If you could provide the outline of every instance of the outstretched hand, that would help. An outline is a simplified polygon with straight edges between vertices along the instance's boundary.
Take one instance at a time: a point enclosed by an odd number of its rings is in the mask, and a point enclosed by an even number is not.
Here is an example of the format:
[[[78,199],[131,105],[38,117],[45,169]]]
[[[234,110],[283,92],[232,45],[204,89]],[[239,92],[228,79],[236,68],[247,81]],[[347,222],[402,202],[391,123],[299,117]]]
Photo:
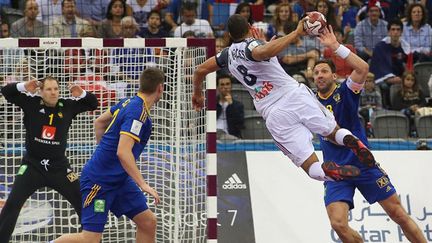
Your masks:
[[[200,111],[204,106],[204,97],[203,92],[194,92],[192,98],[192,104],[195,111]]]
[[[338,48],[339,44],[339,43],[337,40],[336,36],[335,36],[331,25],[327,25],[329,26],[326,26],[321,34],[317,37],[321,43],[322,44],[326,47],[329,47],[335,50]]]
[[[72,83],[71,82],[68,86],[69,89],[71,94],[73,97],[77,97],[81,96],[82,92],[83,94],[83,90],[79,85]]]

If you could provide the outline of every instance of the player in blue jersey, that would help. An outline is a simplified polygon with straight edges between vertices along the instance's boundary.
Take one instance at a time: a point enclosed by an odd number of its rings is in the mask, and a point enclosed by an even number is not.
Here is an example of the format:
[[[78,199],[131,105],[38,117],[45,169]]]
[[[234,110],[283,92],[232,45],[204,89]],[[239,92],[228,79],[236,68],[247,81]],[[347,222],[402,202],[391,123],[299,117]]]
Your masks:
[[[151,134],[152,122],[150,115],[150,108],[161,98],[164,88],[164,73],[156,68],[148,68],[141,73],[139,93],[135,96],[121,101],[97,118],[95,122],[95,129],[98,145],[92,157],[86,164],[83,169],[80,180],[83,205],[82,214],[82,226],[83,230],[81,233],[64,235],[52,242],[58,243],[69,242],[100,243],[109,210],[118,217],[124,215],[133,220],[137,225],[136,242],[147,243],[155,241],[156,223],[156,217],[148,208],[146,198],[142,191],[146,192],[155,198],[155,203],[158,204],[160,200],[157,192],[146,183],[135,162],[142,152]]]
[[[320,136],[322,150],[325,161],[334,161],[341,165],[352,165],[357,167],[362,171],[358,177],[337,182],[328,181],[324,182],[325,190],[324,198],[327,211],[332,227],[343,243],[363,242],[361,235],[348,226],[348,211],[354,207],[353,200],[354,192],[356,188],[360,191],[367,201],[371,204],[378,202],[386,212],[402,229],[406,237],[412,242],[427,242],[421,231],[414,221],[410,218],[402,206],[394,188],[387,174],[382,170],[378,164],[367,164],[361,163],[351,150],[343,146],[334,144],[324,137]],[[338,43],[331,28],[320,36],[321,43],[331,48],[354,69],[350,76],[340,84],[336,82],[335,65],[329,60],[318,61],[313,68],[314,82],[318,90],[318,99],[326,108],[332,112],[339,126],[349,130],[366,145],[368,145],[365,131],[358,117],[358,113],[360,93],[366,79],[367,72],[359,72],[358,68],[368,67],[367,63],[342,45]]]

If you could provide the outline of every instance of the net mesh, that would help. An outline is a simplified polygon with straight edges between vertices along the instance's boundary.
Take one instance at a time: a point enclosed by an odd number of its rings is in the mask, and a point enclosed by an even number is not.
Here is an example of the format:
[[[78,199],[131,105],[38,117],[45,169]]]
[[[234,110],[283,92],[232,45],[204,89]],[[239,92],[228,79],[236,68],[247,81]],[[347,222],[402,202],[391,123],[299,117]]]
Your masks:
[[[74,120],[69,132],[67,156],[73,168],[79,174],[84,164],[90,157],[95,147],[95,139],[93,129],[93,121],[103,112],[122,98],[134,95],[138,88],[139,75],[146,66],[155,66],[163,69],[167,77],[163,98],[152,108],[151,115],[154,124],[152,136],[144,152],[137,163],[148,183],[157,190],[161,198],[161,204],[155,207],[152,197],[148,197],[150,209],[158,216],[157,235],[157,242],[204,242],[206,238],[206,172],[205,157],[206,153],[205,112],[195,112],[191,105],[192,87],[192,73],[199,64],[205,61],[206,49],[202,47],[147,48],[70,48],[46,49],[38,48],[16,49],[2,49],[0,69],[0,80],[2,84],[25,81],[34,78],[40,79],[49,75],[58,79],[60,83],[60,97],[70,97],[66,85],[71,82],[77,83],[87,90],[95,93],[100,104],[96,111],[81,114]],[[22,209],[11,242],[46,242],[66,233],[79,231],[78,218],[70,204],[56,192],[48,188],[42,188],[31,196]],[[0,171],[0,203],[5,201],[10,191],[24,152],[25,132],[22,120],[23,115],[19,108],[7,102],[1,96],[0,105],[0,141],[3,148],[0,155],[1,164]],[[118,219],[110,213],[103,236],[103,242],[135,242],[135,230],[133,222],[123,216]]]

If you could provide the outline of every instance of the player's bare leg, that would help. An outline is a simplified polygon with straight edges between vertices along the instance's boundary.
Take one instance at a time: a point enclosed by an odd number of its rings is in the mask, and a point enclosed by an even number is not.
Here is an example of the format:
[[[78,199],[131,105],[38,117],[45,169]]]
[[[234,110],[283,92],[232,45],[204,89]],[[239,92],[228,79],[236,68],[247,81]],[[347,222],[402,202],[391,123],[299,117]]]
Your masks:
[[[336,126],[332,133],[327,136],[326,137],[336,144],[343,145],[351,149],[361,162],[367,166],[371,167],[375,166],[376,162],[374,157],[370,150],[355,136],[348,130],[340,127]]]
[[[101,242],[102,234],[100,233],[87,231],[83,230],[81,233],[67,234],[63,235],[55,240],[50,242],[51,243],[84,243],[82,242],[91,243],[99,243]]]
[[[349,205],[344,202],[333,202],[326,207],[327,212],[331,225],[332,229],[334,229],[342,242],[345,243],[363,243],[363,240],[359,234],[359,233],[352,229],[348,224],[348,217]]]
[[[392,196],[386,199],[379,202],[390,218],[395,222],[401,227],[403,232],[409,241],[415,243],[425,243],[427,242],[422,232],[418,226],[410,217],[402,206],[398,197],[395,193]]]
[[[343,165],[339,166],[334,162],[327,162],[321,163],[318,158],[314,151],[309,158],[301,165],[302,169],[312,178],[321,181],[328,181],[339,180],[356,177],[360,174],[360,170],[356,167],[351,165]]]
[[[145,211],[140,213],[133,218],[133,221],[137,224],[136,242],[139,243],[155,243],[156,227],[157,219],[153,212],[149,210],[145,210]]]

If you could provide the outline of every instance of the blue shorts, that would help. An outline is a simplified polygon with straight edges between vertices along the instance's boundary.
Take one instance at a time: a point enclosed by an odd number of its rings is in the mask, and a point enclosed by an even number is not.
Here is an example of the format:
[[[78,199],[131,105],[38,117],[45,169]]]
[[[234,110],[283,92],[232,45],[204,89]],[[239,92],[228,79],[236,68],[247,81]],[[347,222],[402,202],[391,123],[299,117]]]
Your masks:
[[[118,217],[124,215],[131,219],[140,213],[148,209],[147,200],[144,194],[132,179],[129,177],[125,180],[123,184],[115,188],[110,187],[104,188],[104,187],[94,183],[83,173],[80,180],[83,206],[82,213],[82,226],[84,230],[94,232],[103,232],[108,216],[108,210]]]
[[[360,191],[369,204],[384,200],[393,195],[396,191],[387,174],[378,165],[372,168],[363,169],[360,176],[354,179],[334,182],[332,181],[328,181],[324,183],[325,190],[324,199],[326,208],[331,203],[340,201],[348,203],[350,209],[354,209],[354,204],[353,199],[356,187]]]

